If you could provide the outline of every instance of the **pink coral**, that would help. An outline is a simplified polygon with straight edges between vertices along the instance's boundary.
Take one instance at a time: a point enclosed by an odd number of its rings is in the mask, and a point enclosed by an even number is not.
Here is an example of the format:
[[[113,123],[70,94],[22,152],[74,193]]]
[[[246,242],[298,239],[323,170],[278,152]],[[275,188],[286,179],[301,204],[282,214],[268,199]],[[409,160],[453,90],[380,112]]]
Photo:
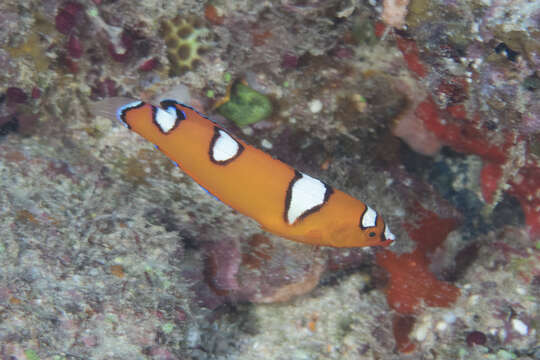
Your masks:
[[[206,268],[206,276],[207,282],[214,291],[219,295],[224,295],[231,291],[238,290],[240,287],[236,278],[238,273],[241,261],[240,251],[238,242],[233,239],[223,239],[208,245],[208,255],[205,268]]]
[[[74,35],[70,35],[69,39],[66,45],[69,55],[73,58],[80,58],[83,54],[83,49],[81,41]]]
[[[56,29],[60,32],[64,34],[69,34],[73,28],[74,28],[78,21],[83,9],[84,9],[82,5],[71,1],[64,4],[59,10],[56,16],[55,21]]]
[[[384,23],[390,26],[397,28],[403,28],[405,25],[405,20],[407,13],[407,7],[409,3],[409,0],[383,0],[383,11],[381,17]]]
[[[421,154],[431,156],[435,155],[439,151],[443,144],[438,137],[426,128],[422,119],[417,112],[419,104],[423,102],[426,97],[425,92],[419,87],[413,87],[400,81],[395,83],[395,87],[403,93],[408,95],[409,105],[405,111],[397,118],[396,123],[392,130],[393,134],[401,139],[406,143],[415,151]]]
[[[108,48],[109,53],[115,62],[126,62],[130,58],[134,43],[134,39],[131,33],[125,30],[124,30],[120,36],[120,40],[121,46],[116,46],[111,42],[109,43]]]
[[[417,116],[416,108],[411,108],[401,115],[398,120],[397,124],[393,129],[393,134],[404,141],[415,151],[421,154],[431,156],[435,155],[439,151],[443,144],[433,133],[426,129],[421,118]]]
[[[199,298],[209,307],[215,307],[221,303],[229,300],[240,301],[249,301],[261,303],[283,302],[311,291],[319,282],[321,276],[326,267],[322,261],[314,261],[313,256],[310,249],[303,247],[299,247],[292,250],[281,245],[274,245],[270,239],[261,234],[255,234],[246,241],[239,241],[235,239],[223,239],[206,243],[204,247],[208,256],[205,263],[205,283],[210,289],[199,286],[194,289],[198,294]]]

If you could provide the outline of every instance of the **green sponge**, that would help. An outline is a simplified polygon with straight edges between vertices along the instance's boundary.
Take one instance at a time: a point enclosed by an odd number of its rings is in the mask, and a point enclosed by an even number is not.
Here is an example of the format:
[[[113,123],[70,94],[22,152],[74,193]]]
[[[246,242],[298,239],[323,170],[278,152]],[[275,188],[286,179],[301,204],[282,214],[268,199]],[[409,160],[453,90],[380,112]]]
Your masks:
[[[218,113],[219,113],[236,124],[241,127],[252,124],[265,119],[272,113],[272,103],[266,96],[254,90],[240,82],[236,82],[231,89],[230,100],[217,108]]]

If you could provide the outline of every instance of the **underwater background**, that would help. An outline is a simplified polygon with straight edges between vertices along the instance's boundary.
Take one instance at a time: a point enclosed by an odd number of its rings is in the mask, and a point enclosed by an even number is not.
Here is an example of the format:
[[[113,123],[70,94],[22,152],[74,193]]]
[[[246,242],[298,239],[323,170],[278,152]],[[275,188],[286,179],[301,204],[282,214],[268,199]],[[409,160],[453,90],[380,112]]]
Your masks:
[[[66,1],[2,0],[0,8],[0,359],[194,359],[540,359],[539,316],[540,280],[540,2],[524,0],[279,0],[147,1],[107,0]],[[296,243],[262,231],[257,223],[216,200],[147,142],[113,121],[91,114],[91,106],[108,97],[124,96],[151,101],[166,95],[194,107],[242,139],[277,158],[376,207],[398,239],[392,247],[339,249]]]

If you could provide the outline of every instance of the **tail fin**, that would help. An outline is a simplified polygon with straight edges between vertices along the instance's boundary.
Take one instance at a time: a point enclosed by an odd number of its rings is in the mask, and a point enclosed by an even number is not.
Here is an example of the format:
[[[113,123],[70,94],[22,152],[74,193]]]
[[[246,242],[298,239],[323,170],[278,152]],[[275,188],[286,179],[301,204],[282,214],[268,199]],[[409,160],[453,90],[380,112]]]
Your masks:
[[[126,105],[137,101],[137,100],[125,97],[111,97],[91,104],[90,109],[91,113],[95,116],[101,116],[106,118],[119,120],[117,114],[119,109]]]

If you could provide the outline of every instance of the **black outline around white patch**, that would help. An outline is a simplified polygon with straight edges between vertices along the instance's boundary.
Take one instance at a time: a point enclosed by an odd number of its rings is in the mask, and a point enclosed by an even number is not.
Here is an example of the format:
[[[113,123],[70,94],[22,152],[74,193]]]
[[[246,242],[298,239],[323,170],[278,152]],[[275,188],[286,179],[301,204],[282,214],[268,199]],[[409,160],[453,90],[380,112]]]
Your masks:
[[[289,214],[291,203],[292,203],[293,189],[294,186],[297,181],[303,178],[304,174],[294,169],[295,174],[289,183],[286,193],[285,200],[285,206],[283,216],[286,223],[290,225],[296,224],[309,215],[318,211],[325,205],[330,197],[334,191],[332,187],[321,181],[317,179],[314,180],[320,181],[325,187],[325,192],[322,203],[314,206],[306,210],[300,214],[291,224],[289,221]]]
[[[377,212],[367,205],[365,205],[366,207],[364,211],[360,217],[359,227],[363,230],[377,226],[378,216],[379,216]],[[374,224],[375,225],[368,226],[364,226],[363,223],[364,217],[368,212],[369,210],[373,211],[375,213]]]
[[[171,133],[171,132],[177,128],[181,121],[185,119],[185,117],[182,119],[178,117],[178,113],[176,113],[176,116],[170,113],[168,110],[154,106],[152,106],[152,121],[157,128],[158,128],[161,133],[166,135]],[[162,111],[167,114],[171,116],[175,116],[175,122],[173,126],[168,130],[166,131],[162,128],[160,123],[158,122],[156,118],[158,111]]]
[[[169,109],[171,109],[171,108],[175,111],[178,123],[184,120],[185,120],[187,116],[186,116],[185,112],[177,107],[177,105],[182,106],[186,106],[174,100],[168,99],[160,101],[160,107],[164,110],[170,113]]]
[[[208,150],[210,160],[215,164],[220,165],[226,165],[230,163],[236,159],[241,155],[244,150],[244,146],[239,142],[231,135],[226,131],[214,125],[214,134],[211,140],[210,144],[209,151]],[[235,154],[231,157],[225,160],[216,160],[214,152],[215,145],[219,138],[222,136],[220,132],[222,132],[227,135],[237,144],[238,148]]]
[[[137,109],[147,104],[142,101],[136,101],[127,104],[119,108],[117,112],[117,117],[118,119],[123,125],[129,129],[131,129],[131,127],[126,120],[127,113],[132,110]]]

